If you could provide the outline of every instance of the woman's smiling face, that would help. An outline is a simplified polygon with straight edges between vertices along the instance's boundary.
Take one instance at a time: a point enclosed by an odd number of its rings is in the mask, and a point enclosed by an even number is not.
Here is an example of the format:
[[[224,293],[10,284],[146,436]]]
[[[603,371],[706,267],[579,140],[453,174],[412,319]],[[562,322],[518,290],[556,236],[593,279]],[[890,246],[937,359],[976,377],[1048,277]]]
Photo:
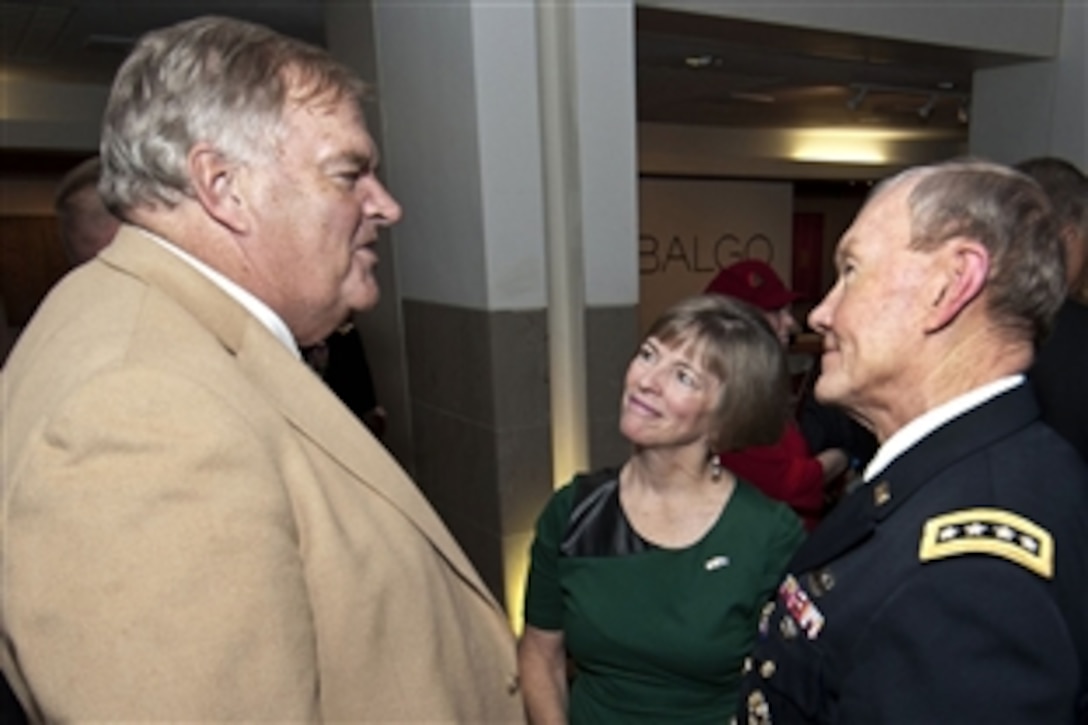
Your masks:
[[[709,449],[715,411],[721,398],[722,382],[702,365],[701,348],[689,339],[681,339],[668,347],[654,336],[645,340],[628,367],[620,415],[620,431],[638,447],[683,446],[698,442]]]

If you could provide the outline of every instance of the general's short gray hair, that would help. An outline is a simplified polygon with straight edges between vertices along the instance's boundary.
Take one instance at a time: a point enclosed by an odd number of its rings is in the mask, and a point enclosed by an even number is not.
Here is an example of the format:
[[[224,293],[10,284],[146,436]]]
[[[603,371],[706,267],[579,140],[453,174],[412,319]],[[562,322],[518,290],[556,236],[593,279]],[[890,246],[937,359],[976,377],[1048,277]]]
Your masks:
[[[1045,192],[1032,178],[1011,168],[979,159],[961,159],[907,170],[878,185],[874,197],[905,183],[912,184],[907,200],[910,216],[912,246],[919,249],[934,248],[956,237],[968,237],[982,244],[989,251],[991,267],[986,285],[989,310],[996,324],[1041,343],[1049,333],[1054,317],[1065,297],[1065,256],[1051,204]]]

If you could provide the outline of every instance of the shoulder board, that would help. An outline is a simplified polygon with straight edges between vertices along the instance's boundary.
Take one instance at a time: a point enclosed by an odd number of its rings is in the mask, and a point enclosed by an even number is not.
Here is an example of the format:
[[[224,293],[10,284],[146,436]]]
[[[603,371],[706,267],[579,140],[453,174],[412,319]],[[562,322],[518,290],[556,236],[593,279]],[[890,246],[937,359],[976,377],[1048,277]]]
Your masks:
[[[1054,543],[1051,534],[1030,520],[1009,511],[989,508],[973,508],[948,513],[929,519],[924,526],[920,544],[919,557],[922,562],[969,554],[977,554],[1000,557],[1015,563],[1046,579],[1053,578]]]

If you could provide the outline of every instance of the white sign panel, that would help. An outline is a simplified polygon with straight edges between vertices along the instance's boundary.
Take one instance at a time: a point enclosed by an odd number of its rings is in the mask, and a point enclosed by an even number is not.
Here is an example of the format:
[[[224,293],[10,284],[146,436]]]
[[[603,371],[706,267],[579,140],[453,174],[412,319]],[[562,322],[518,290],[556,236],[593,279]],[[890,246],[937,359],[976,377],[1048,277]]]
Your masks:
[[[640,324],[643,331],[668,307],[686,296],[700,294],[719,269],[745,258],[757,258],[772,264],[788,287],[792,277],[792,238],[793,192],[791,184],[780,182],[749,182],[695,179],[642,178],[640,182],[640,231],[638,243],[640,282]]]

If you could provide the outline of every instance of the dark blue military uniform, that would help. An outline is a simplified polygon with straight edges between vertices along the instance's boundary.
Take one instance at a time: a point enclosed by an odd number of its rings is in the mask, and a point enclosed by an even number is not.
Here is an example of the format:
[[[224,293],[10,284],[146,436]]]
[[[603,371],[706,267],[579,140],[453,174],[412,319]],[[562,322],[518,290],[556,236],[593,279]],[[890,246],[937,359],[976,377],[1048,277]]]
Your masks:
[[[1067,723],[1088,721],[1088,471],[1075,451],[1039,419],[1038,407],[1029,386],[1021,385],[940,426],[895,460],[883,473],[842,501],[796,554],[774,600],[766,607],[739,701],[739,722]]]

